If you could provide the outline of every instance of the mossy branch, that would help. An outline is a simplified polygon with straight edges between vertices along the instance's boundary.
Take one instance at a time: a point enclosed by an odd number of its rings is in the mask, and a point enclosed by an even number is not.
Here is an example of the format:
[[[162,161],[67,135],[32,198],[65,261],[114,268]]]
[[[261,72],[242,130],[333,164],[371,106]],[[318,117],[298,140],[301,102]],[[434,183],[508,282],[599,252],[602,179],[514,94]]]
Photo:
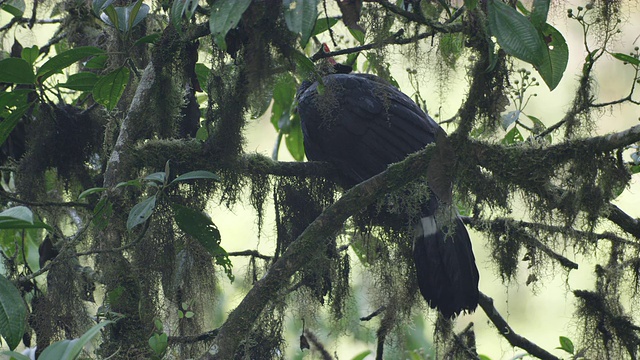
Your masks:
[[[344,194],[339,200],[329,207],[317,218],[305,230],[287,249],[280,259],[274,263],[265,276],[255,284],[235,310],[232,311],[209,350],[200,359],[232,359],[243,335],[254,323],[270,300],[274,298],[279,290],[283,288],[294,274],[305,264],[309,263],[315,256],[319,256],[326,240],[332,238],[342,227],[344,222],[352,215],[364,207],[372,203],[381,196],[405,185],[411,181],[426,173],[427,168],[435,147],[432,145],[410,156],[402,162],[392,165],[384,172],[354,187]]]

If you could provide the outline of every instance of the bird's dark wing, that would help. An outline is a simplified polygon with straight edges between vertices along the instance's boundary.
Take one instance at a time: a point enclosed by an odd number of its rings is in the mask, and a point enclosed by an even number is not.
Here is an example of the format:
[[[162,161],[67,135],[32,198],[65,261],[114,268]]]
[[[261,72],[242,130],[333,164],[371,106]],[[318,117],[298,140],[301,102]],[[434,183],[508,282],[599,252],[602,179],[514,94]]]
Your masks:
[[[394,87],[374,76],[359,74],[334,74],[323,77],[323,85],[305,83],[298,91],[298,109],[301,119],[306,154],[308,159],[333,163],[350,185],[354,185],[385,170],[388,165],[402,160],[408,155],[435,141],[439,126],[407,96]],[[414,249],[413,253],[419,288],[427,303],[448,318],[455,316],[464,311],[474,311],[478,302],[478,274],[469,236],[460,218],[456,216],[445,216],[449,207],[441,207],[435,194],[431,191],[429,199],[423,206],[420,220],[415,224]]]
[[[435,140],[435,135],[438,125],[430,118],[409,98],[393,86],[362,74],[334,74],[323,77],[324,89],[318,92],[318,83],[314,83],[299,93],[298,100],[304,138],[306,155],[309,160],[333,162],[352,185],[367,179],[385,170],[388,165],[402,160],[409,154],[419,150]]]

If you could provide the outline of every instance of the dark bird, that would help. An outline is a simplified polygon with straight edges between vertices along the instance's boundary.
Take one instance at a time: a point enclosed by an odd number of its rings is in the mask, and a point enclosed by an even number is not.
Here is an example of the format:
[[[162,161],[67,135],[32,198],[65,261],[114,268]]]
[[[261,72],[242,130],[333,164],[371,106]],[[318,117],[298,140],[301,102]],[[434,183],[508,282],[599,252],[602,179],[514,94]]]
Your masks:
[[[406,95],[377,76],[366,74],[346,74],[336,73],[322,77],[322,83],[306,81],[300,87],[297,95],[298,107],[304,138],[305,153],[308,159],[314,161],[325,161],[335,165],[347,186],[353,186],[384,171],[390,164],[401,161],[408,155],[422,149],[436,140],[436,134],[444,130]],[[413,254],[420,291],[431,308],[437,308],[444,317],[451,318],[463,312],[473,312],[477,306],[479,274],[475,262],[470,239],[462,220],[457,216],[436,216],[447,212],[434,192],[430,190],[429,199],[422,207],[421,219],[414,224]]]

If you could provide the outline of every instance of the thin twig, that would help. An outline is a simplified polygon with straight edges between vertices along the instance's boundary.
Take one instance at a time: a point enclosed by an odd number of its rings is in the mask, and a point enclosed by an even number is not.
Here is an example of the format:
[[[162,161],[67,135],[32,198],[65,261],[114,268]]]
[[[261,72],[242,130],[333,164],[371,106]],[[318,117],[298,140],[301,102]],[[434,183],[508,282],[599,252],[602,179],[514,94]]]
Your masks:
[[[363,321],[368,321],[382,313],[382,312],[386,310],[386,305],[383,305],[376,310],[370,314],[364,317],[361,317],[360,320]]]
[[[243,251],[230,252],[226,255],[231,256],[250,256],[259,258],[265,260],[271,260],[272,256],[262,254],[255,250],[245,250]]]
[[[560,359],[519,334],[515,333],[510,326],[493,305],[493,299],[481,292],[479,294],[479,304],[483,310],[502,336],[513,346],[518,347],[526,351],[530,354],[544,360],[560,360]]]

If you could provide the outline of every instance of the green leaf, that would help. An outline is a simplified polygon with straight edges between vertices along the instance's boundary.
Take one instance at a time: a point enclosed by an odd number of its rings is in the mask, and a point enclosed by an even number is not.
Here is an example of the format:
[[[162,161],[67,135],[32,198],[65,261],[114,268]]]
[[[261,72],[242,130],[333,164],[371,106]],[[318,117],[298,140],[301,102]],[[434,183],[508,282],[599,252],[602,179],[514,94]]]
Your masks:
[[[4,352],[0,352],[0,354],[7,356],[8,359],[13,360],[31,360],[31,358],[27,356],[17,352],[13,351],[2,351]]]
[[[541,63],[535,66],[536,69],[549,88],[551,90],[555,89],[561,80],[566,69],[569,56],[569,48],[562,34],[551,25],[545,24],[542,30],[542,34],[547,44],[545,54]]]
[[[24,206],[17,206],[5,210],[0,213],[0,219],[4,220],[5,219],[10,219],[22,221],[27,222],[33,224],[34,220],[32,211],[28,208]]]
[[[138,0],[138,1],[128,6],[117,6],[110,5],[104,9],[104,13],[101,14],[100,18],[109,25],[114,27],[123,33],[127,33],[144,19],[148,14],[150,7],[142,2],[142,0]]]
[[[123,93],[129,80],[130,70],[126,67],[121,67],[106,75],[97,81],[92,92],[95,101],[105,106],[110,111],[114,109]]]
[[[547,50],[545,44],[537,30],[529,20],[524,16],[511,7],[498,0],[489,0],[488,5],[488,21],[491,32],[496,38],[502,49],[509,54],[526,62],[536,65],[541,64],[544,60],[544,56]]]
[[[206,92],[207,91],[207,87],[209,76],[209,75],[211,71],[205,64],[201,63],[196,63],[195,67],[195,71],[198,81],[201,85],[202,89]]]
[[[171,22],[177,29],[181,29],[181,22],[184,16],[186,20],[190,20],[195,13],[199,0],[174,0],[171,10],[170,14]]]
[[[207,127],[205,126],[203,126],[199,128],[196,133],[196,139],[203,142],[207,140],[209,135],[208,132]]]
[[[220,250],[219,244],[221,239],[219,231],[208,215],[200,211],[178,204],[173,204],[172,207],[174,211],[174,217],[179,228],[187,234],[198,240],[203,247],[213,255],[219,254]]]
[[[2,4],[1,8],[11,14],[15,17],[22,17],[26,8],[26,5],[24,0],[8,0]]]
[[[92,9],[93,13],[97,16],[100,16],[103,11],[110,5],[112,4],[114,0],[92,0]]]
[[[90,188],[84,191],[78,196],[78,200],[82,200],[88,196],[92,194],[98,193],[107,190],[107,188],[105,187],[93,187],[95,188]]]
[[[550,5],[550,0],[534,0],[531,13],[529,14],[530,20],[536,29],[541,30],[543,29],[546,23]]]
[[[27,314],[25,305],[18,289],[7,279],[0,274],[0,334],[5,340],[11,350],[15,349],[21,341],[23,336],[26,323],[26,318]]]
[[[93,57],[84,64],[84,68],[89,69],[101,70],[106,68],[106,63],[108,59],[108,55],[101,55]]]
[[[131,210],[128,217],[127,222],[127,228],[130,232],[134,227],[147,221],[153,212],[155,208],[156,202],[156,195],[152,195],[134,206]]]
[[[225,36],[230,29],[236,27],[241,18],[242,15],[250,5],[251,0],[219,0],[214,2],[211,8],[211,13],[209,25],[211,33],[217,46],[224,50],[226,50]]]
[[[315,23],[314,27],[311,33],[311,36],[315,36],[324,32],[331,28],[339,21],[340,17],[324,17],[326,18],[317,19]]]
[[[113,208],[112,203],[107,199],[109,198],[103,197],[98,203],[95,207],[93,211],[93,219],[92,221],[96,227],[99,231],[104,230],[108,224],[112,214],[113,214]]]
[[[148,340],[149,345],[155,354],[160,357],[164,354],[168,346],[168,337],[166,333],[157,334],[159,333],[154,333]]]
[[[67,82],[58,84],[58,87],[60,87],[78,91],[89,92],[93,90],[96,84],[99,79],[95,73],[89,72],[79,72],[71,75],[67,78]]]
[[[134,46],[140,45],[143,44],[152,44],[156,42],[161,36],[161,33],[156,32],[143,37],[142,37],[134,42]]]
[[[575,348],[574,350],[574,346],[572,342],[569,338],[562,336],[559,337],[560,347],[557,348],[565,351],[570,354],[574,354]]]
[[[354,356],[351,360],[364,360],[367,356],[371,354],[371,352],[370,350],[366,350]]]
[[[166,179],[166,173],[164,172],[158,172],[150,174],[143,178],[143,180],[156,182],[156,183],[160,184],[164,184],[164,183]]]
[[[491,358],[489,356],[481,354],[479,354],[479,359],[482,360],[491,360]]]
[[[316,78],[321,81],[318,76],[316,76],[315,66],[313,62],[305,55],[301,52],[295,49],[292,53],[293,58],[296,63],[296,72],[301,78],[305,79],[309,79]]]
[[[12,112],[11,109],[19,108],[28,105],[27,101],[29,96],[35,90],[29,88],[27,89],[14,89],[13,91],[0,93],[0,116],[5,117],[9,116]]]
[[[634,174],[640,173],[640,165],[633,165],[631,166],[630,167],[630,171],[633,175]]]
[[[22,58],[7,58],[0,61],[0,82],[16,84],[33,84],[35,81],[35,76],[33,72],[33,68],[31,64]]]
[[[348,29],[351,35],[357,40],[360,45],[363,45],[365,40],[365,36],[364,32],[360,31],[360,30],[349,27]]]
[[[285,22],[290,31],[301,35],[301,47],[305,47],[314,29],[318,13],[317,9],[319,0],[283,0]]]
[[[611,55],[615,58],[619,60],[636,66],[640,66],[640,59],[634,57],[626,54],[620,53],[611,53]]]
[[[102,328],[109,324],[114,323],[113,321],[104,321],[95,325],[86,332],[79,338],[71,340],[64,340],[56,342],[45,348],[38,358],[40,360],[73,360],[78,358],[84,347],[86,345],[98,334],[99,334]]]
[[[303,161],[305,153],[304,152],[303,136],[301,128],[299,115],[296,112],[293,116],[290,122],[290,128],[289,132],[285,136],[285,141],[287,148],[292,156],[297,161]]]
[[[288,129],[283,129],[281,118],[285,118],[288,123],[289,119],[289,110],[294,100],[296,91],[296,82],[294,77],[289,73],[283,73],[278,79],[274,87],[273,94],[273,103],[271,111],[271,122],[276,130],[282,130],[287,133]]]
[[[464,0],[464,4],[468,11],[470,11],[474,10],[477,6],[478,2],[478,0]]]
[[[179,182],[190,180],[201,179],[207,179],[211,180],[220,181],[221,179],[219,176],[211,172],[202,170],[188,172],[179,176],[174,179],[171,183],[172,184]]]
[[[23,48],[21,55],[21,58],[28,62],[29,64],[33,65],[39,56],[40,55],[38,45],[33,45],[35,46]]]
[[[514,127],[513,129],[508,132],[505,136],[502,141],[502,144],[507,145],[511,145],[524,141],[524,139],[521,134],[517,127]]]
[[[230,280],[233,281],[233,275],[231,269],[232,265],[225,250],[220,245],[221,237],[217,227],[206,213],[178,204],[171,204],[174,211],[174,218],[178,226],[181,230],[195,239],[215,258],[216,263],[222,266]]]
[[[142,181],[139,179],[134,179],[125,182],[121,182],[116,185],[115,188],[118,188],[126,186],[130,186],[141,187],[142,185]]]
[[[11,112],[11,114],[0,122],[0,144],[4,144],[4,143],[17,124],[24,114],[29,108],[32,104],[28,104],[21,107]]]
[[[39,83],[41,83],[54,74],[59,72],[68,67],[81,60],[91,56],[104,54],[106,52],[98,47],[86,46],[72,49],[62,52],[50,59],[40,67],[36,73],[36,77]]]

